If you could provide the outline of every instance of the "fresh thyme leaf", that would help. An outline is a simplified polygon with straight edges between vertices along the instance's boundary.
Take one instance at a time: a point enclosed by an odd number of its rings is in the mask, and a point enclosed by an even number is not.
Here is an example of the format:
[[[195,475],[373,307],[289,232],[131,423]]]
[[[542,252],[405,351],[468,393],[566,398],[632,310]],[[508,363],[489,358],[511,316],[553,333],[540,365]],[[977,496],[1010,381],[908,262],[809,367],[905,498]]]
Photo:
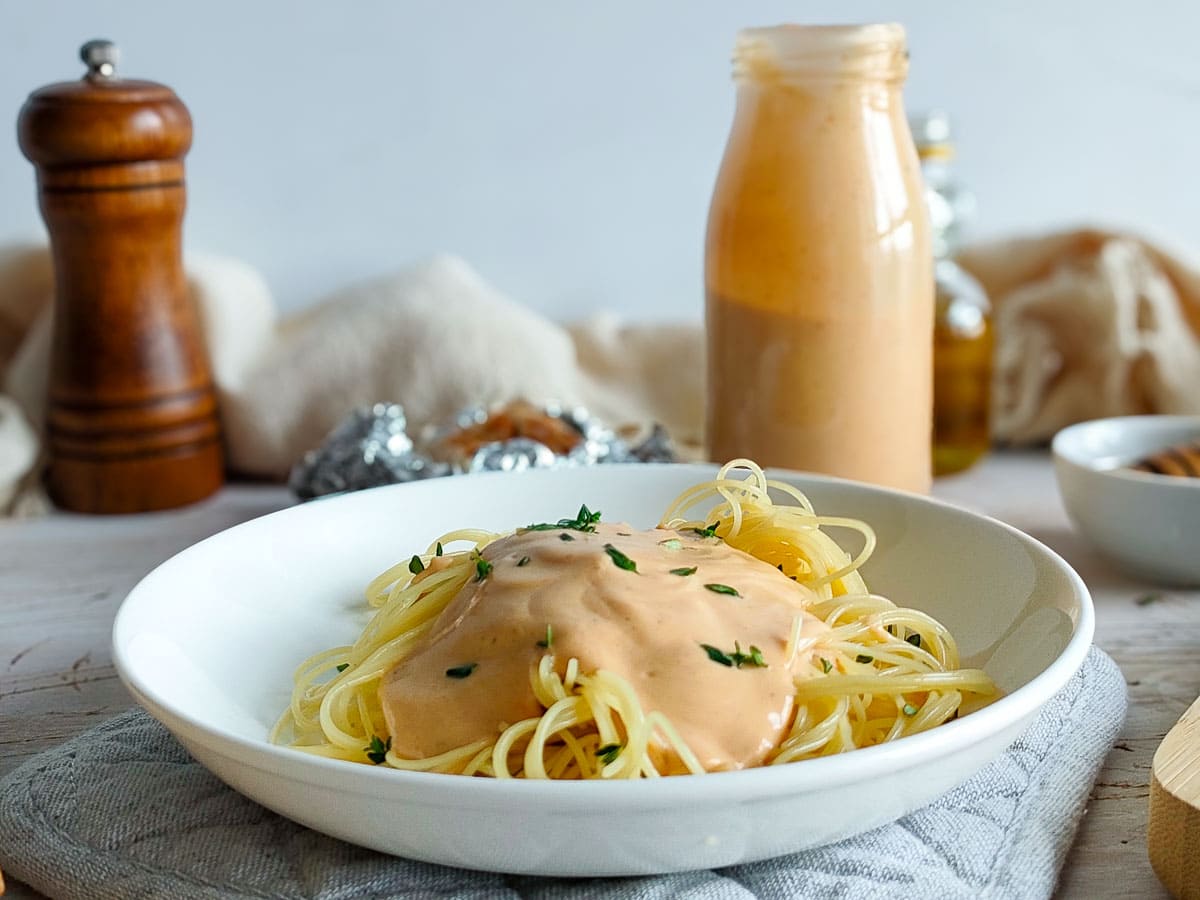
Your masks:
[[[903,707],[902,710],[905,715],[910,717],[915,715],[919,710],[919,708],[910,703],[906,703]]]
[[[604,548],[606,552],[618,568],[640,574],[637,569],[637,563],[611,544],[606,544]]]
[[[752,645],[749,653],[742,653],[739,642],[735,641],[735,649],[733,653],[728,655],[735,666],[740,669],[744,666],[759,667],[768,667],[763,657],[760,649]]]
[[[623,532],[617,532],[617,535],[625,537],[632,536],[632,534],[631,533]]]
[[[717,537],[716,530],[719,527],[720,523],[719,521],[703,528],[692,528],[691,531],[702,537]]]
[[[595,524],[599,522],[602,514],[598,511],[592,512],[585,504],[581,504],[580,510],[576,517],[576,521],[580,526],[581,530],[594,531]]]
[[[905,638],[906,641],[915,647],[920,648],[921,646],[921,634],[914,632]]]
[[[825,658],[820,658],[820,660],[824,673],[827,674],[832,670],[833,666],[829,660]]]
[[[733,667],[733,660],[726,654],[714,646],[706,644],[700,644],[711,660],[724,666],[729,667]]]
[[[479,664],[475,662],[471,662],[449,668],[445,672],[446,676],[457,679],[464,679],[472,674]]]
[[[483,581],[491,572],[493,568],[492,564],[482,557],[478,557],[475,564],[476,570],[476,581]]]
[[[524,556],[516,563],[517,567],[523,567],[527,565],[531,562],[531,558],[528,556]]]
[[[595,752],[595,756],[599,758],[606,765],[612,763],[621,753],[622,745],[613,743],[615,744],[607,744],[598,748]]]
[[[739,642],[735,641],[735,648],[732,654],[727,653],[709,644],[700,644],[711,660],[727,667],[736,667],[740,669],[744,666],[755,667],[768,667],[758,647],[751,645],[748,653],[742,653]]]
[[[408,568],[410,572],[415,575],[424,571],[425,566],[418,555],[413,555],[409,563]]]
[[[385,742],[376,735],[373,735],[368,746],[364,750],[367,757],[372,763],[378,765],[384,762],[392,744],[392,740],[390,735]]]
[[[1165,595],[1161,593],[1150,593],[1137,597],[1134,602],[1137,606],[1147,606],[1161,601],[1165,599]]]
[[[659,542],[659,545],[663,546],[670,551],[678,551],[682,549],[682,542],[676,538],[671,538]]]
[[[596,523],[600,521],[601,515],[599,511],[593,512],[584,503],[580,508],[579,512],[574,519],[561,519],[556,523],[539,523],[526,526],[525,531],[546,531],[564,528],[585,532],[594,532]]]
[[[744,666],[759,667],[767,668],[767,665],[761,651],[758,647],[751,645],[747,654],[741,652],[739,643],[735,641],[735,651],[733,658],[735,665],[739,668]]]
[[[670,570],[670,574],[678,576],[689,576],[695,573],[698,567],[694,566],[690,567],[681,567]]]
[[[559,536],[560,540],[565,541],[574,541],[574,537],[564,530]]]
[[[856,662],[865,664],[874,662],[874,657],[866,654],[860,654],[856,656]]]
[[[443,546],[441,542],[437,542],[436,547],[435,555],[439,557],[443,556]]]
[[[349,668],[350,664],[348,663],[342,663],[344,664],[339,664],[336,668],[339,673],[344,671]]]
[[[538,641],[537,646],[545,648],[550,648],[553,643],[552,625],[547,624],[544,639]]]
[[[738,597],[742,596],[737,590],[729,586],[718,583],[705,583],[705,588],[716,593]]]

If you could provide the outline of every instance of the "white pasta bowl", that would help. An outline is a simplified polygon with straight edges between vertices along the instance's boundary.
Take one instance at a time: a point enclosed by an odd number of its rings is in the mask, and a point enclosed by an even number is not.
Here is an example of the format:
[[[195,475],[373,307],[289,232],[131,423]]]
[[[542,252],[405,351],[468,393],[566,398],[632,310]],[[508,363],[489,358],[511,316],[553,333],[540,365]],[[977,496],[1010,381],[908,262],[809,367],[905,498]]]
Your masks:
[[[1168,476],[1136,471],[1128,467],[1149,455],[1171,446],[1200,439],[1200,416],[1155,416],[1118,417],[1089,421],[1065,428],[1055,436],[1052,446],[1060,492],[1069,515],[1080,532],[1113,561],[1134,576],[1159,583],[1194,587],[1200,583],[1200,479]]]
[[[994,704],[927,732],[833,757],[742,771],[625,782],[559,782],[486,779],[398,770],[320,758],[268,743],[268,731],[289,699],[292,670],[302,658],[332,645],[352,642],[366,621],[361,590],[373,576],[445,532],[468,524],[499,531],[568,514],[585,502],[611,520],[650,528],[680,490],[716,474],[712,466],[614,465],[449,478],[385,488],[310,503],[237,526],[187,549],[148,575],[125,600],[114,625],[114,658],[122,679],[140,703],[169,728],[200,762],[238,791],[281,814],[327,834],[381,851],[449,865],[505,872],[573,876],[643,874],[725,866],[821,845],[873,828],[927,804],[999,755],[1080,666],[1092,639],[1094,613],[1086,587],[1065,562],[1039,542],[999,522],[919,496],[816,476],[774,473],[807,492],[820,512],[866,519],[878,533],[879,547],[863,571],[871,589],[939,618],[956,636],[966,665],[983,666],[1004,692]]]

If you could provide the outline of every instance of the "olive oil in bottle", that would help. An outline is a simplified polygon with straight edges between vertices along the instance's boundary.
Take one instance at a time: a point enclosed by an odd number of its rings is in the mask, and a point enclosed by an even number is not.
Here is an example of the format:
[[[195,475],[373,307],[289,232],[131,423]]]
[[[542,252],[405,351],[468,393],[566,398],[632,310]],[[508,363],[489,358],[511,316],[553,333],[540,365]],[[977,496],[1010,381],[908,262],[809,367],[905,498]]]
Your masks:
[[[952,167],[955,151],[949,118],[943,112],[932,112],[912,118],[912,126],[926,187],[926,200],[929,208],[935,264],[935,299],[932,462],[935,476],[964,470],[979,460],[989,449],[990,397],[993,339],[988,298],[979,282],[952,259],[960,244],[962,232],[974,212],[974,197],[958,182]]]

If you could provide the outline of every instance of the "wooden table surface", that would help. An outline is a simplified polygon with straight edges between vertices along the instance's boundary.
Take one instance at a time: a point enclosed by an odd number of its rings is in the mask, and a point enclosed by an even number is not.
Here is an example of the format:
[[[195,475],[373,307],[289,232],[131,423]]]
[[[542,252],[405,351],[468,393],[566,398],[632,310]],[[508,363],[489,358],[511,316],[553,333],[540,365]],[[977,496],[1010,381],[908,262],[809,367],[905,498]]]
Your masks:
[[[289,496],[279,487],[233,486],[207,502],[181,511],[102,519],[59,514],[41,520],[0,522],[0,777],[36,754],[129,707],[132,701],[117,679],[110,658],[110,628],[116,608],[133,584],[162,560],[209,534],[289,504]],[[1059,501],[1049,457],[1041,453],[995,454],[969,473],[938,480],[935,495],[1007,521],[1053,547],[1079,571],[1093,592],[1097,608],[1097,642],[1117,660],[1128,682],[1131,702],[1125,726],[1100,775],[1060,883],[1060,898],[1167,897],[1147,863],[1145,841],[1149,771],[1153,752],[1166,732],[1200,692],[1200,592],[1164,591],[1124,577],[1094,553],[1072,529]],[[10,883],[5,900],[37,896],[26,888]]]

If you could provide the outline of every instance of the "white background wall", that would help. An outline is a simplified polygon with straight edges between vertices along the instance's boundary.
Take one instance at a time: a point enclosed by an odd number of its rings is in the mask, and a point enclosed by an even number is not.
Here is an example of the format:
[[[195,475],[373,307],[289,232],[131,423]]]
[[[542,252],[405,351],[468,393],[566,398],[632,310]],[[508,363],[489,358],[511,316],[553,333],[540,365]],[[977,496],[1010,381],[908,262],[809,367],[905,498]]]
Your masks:
[[[13,123],[28,91],[44,83],[80,75],[76,48],[91,36],[115,39],[124,51],[123,72],[173,86],[192,110],[197,135],[189,164],[190,207],[185,227],[188,247],[241,257],[263,270],[283,307],[302,307],[328,290],[442,249],[460,253],[503,290],[562,319],[605,306],[642,319],[699,316],[701,248],[707,204],[733,108],[727,61],[737,27],[780,22],[899,20],[908,25],[913,59],[908,92],[909,109],[941,104],[957,115],[962,173],[979,195],[981,234],[1040,229],[1059,223],[1101,220],[1164,236],[1186,251],[1200,246],[1200,51],[1200,2],[1022,1],[1018,2],[822,0],[754,2],[621,0],[493,2],[459,0],[338,2],[107,0],[0,0],[0,119]],[[0,241],[40,234],[31,169],[17,149],[12,124],[0,144]]]

